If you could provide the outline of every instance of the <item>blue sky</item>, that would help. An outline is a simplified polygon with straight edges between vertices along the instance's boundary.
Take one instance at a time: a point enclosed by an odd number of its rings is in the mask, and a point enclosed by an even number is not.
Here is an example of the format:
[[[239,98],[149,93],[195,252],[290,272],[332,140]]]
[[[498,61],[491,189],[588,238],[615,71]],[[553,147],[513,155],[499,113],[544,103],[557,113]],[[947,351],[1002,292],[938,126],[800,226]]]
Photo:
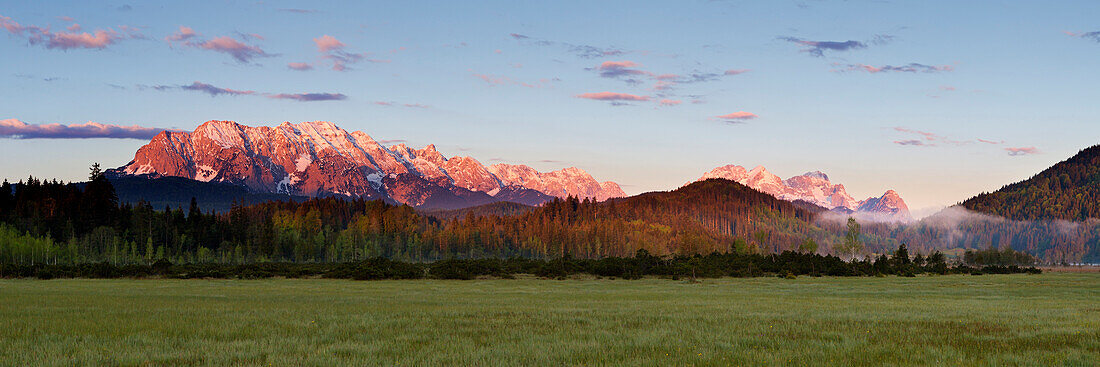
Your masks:
[[[813,170],[823,170],[859,199],[896,188],[914,210],[950,204],[1031,175],[1100,141],[1099,79],[1100,41],[1100,2],[677,1],[673,2],[262,2],[136,3],[0,1],[0,119],[32,125],[88,123],[190,130],[209,119],[232,120],[252,126],[325,119],[383,140],[404,140],[415,147],[434,142],[445,155],[470,155],[485,163],[523,163],[545,171],[577,165],[601,180],[618,181],[628,193],[673,189],[721,164],[763,165],[783,178]],[[130,161],[143,139],[81,138],[70,131],[0,138],[0,177],[15,181],[27,176],[81,179],[92,161],[114,168]],[[115,129],[106,134],[125,137],[133,129]]]

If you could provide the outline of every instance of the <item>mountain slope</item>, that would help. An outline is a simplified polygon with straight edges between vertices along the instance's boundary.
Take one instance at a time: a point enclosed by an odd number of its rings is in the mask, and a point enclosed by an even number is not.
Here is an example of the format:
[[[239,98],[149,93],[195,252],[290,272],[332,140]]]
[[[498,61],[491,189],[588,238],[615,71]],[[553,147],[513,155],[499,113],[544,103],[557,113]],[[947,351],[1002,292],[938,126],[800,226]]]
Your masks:
[[[1058,219],[1076,221],[1083,221],[1089,218],[1100,218],[1100,144],[1082,150],[1072,157],[1055,165],[1026,180],[1007,185],[996,191],[978,195],[961,203],[963,207],[974,211],[1001,216],[1017,220],[1025,220]]]
[[[718,178],[734,181],[786,201],[805,201],[840,213],[849,213],[866,220],[893,222],[907,222],[913,220],[902,198],[893,190],[888,190],[882,197],[872,197],[858,202],[847,193],[843,185],[830,182],[827,175],[819,171],[810,172],[784,180],[761,166],[748,170],[741,166],[728,165],[716,168],[704,174],[699,180]]]
[[[252,192],[313,196],[338,195],[361,198],[391,200],[411,205],[450,209],[499,201],[516,201],[529,205],[538,205],[553,197],[575,196],[602,200],[625,195],[616,183],[598,182],[583,170],[571,168],[553,172],[540,172],[523,165],[509,166],[508,177],[502,178],[495,173],[506,171],[485,166],[472,157],[445,157],[431,144],[422,149],[413,149],[401,144],[387,147],[360,131],[348,132],[329,122],[282,123],[276,127],[249,127],[230,121],[208,121],[191,132],[162,132],[137,151],[133,161],[113,171],[119,174],[183,177],[200,181],[231,183],[246,186]]]

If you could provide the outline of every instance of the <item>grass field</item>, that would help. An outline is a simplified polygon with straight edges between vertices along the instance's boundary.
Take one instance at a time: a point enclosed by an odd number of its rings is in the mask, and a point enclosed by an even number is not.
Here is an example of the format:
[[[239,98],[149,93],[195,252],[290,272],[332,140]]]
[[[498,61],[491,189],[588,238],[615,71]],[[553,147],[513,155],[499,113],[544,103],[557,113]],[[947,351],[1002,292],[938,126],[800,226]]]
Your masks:
[[[1095,366],[1100,364],[1100,274],[1049,273],[1040,275],[930,276],[911,278],[766,278],[705,280],[696,284],[662,279],[612,280],[345,281],[341,280],[0,280],[0,364],[15,366],[42,365],[518,365],[978,365]]]

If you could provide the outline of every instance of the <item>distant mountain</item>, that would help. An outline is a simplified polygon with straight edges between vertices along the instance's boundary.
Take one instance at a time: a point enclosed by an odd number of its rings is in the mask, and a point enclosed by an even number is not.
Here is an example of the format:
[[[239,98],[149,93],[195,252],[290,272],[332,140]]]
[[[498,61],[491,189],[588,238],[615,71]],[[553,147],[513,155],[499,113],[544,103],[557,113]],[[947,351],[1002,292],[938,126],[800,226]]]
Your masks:
[[[827,175],[819,171],[810,172],[784,180],[760,165],[748,171],[744,166],[728,165],[716,168],[704,174],[699,180],[718,178],[734,181],[781,199],[789,201],[804,201],[840,213],[853,215],[861,219],[877,221],[896,222],[910,222],[912,218],[905,202],[895,190],[889,190],[880,197],[872,197],[865,200],[857,201],[847,193],[843,185],[830,182]]]
[[[991,193],[983,193],[965,201],[961,205],[969,210],[1001,216],[1017,220],[1041,220],[1058,219],[1076,221],[1083,221],[1089,218],[1100,218],[1100,145],[1096,145],[1080,151],[1072,157],[1055,165],[1026,180],[1011,184]]]
[[[383,199],[418,207],[448,209],[480,205],[497,201],[513,201],[528,205],[538,205],[554,197],[574,196],[602,200],[626,195],[615,182],[599,182],[578,167],[551,172],[539,172],[527,166],[499,164],[487,167],[471,157],[445,157],[433,144],[421,149],[413,149],[402,144],[386,147],[361,131],[348,132],[329,122],[283,123],[276,127],[249,127],[230,121],[208,121],[191,132],[162,132],[137,151],[132,162],[111,172],[115,174],[182,177],[207,182],[222,182],[245,186],[252,192],[312,196],[338,195],[371,199]]]
[[[155,209],[159,210],[166,207],[187,209],[193,196],[204,213],[212,210],[220,213],[228,211],[235,202],[245,205],[250,205],[273,201],[303,201],[307,197],[272,193],[255,193],[242,186],[228,183],[198,181],[179,177],[163,177],[120,175],[107,175],[108,179],[114,187],[120,202],[133,204],[141,201],[148,202]],[[84,183],[76,184],[83,187]]]

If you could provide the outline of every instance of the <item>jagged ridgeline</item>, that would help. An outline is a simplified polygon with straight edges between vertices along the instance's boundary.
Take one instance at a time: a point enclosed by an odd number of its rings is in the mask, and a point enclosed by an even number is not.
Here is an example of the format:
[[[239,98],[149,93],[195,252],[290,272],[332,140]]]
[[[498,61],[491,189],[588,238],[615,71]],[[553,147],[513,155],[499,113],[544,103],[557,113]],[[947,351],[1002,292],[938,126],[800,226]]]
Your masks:
[[[416,150],[401,143],[387,146],[361,131],[349,132],[330,122],[317,121],[294,124],[287,122],[274,126],[246,126],[230,121],[207,121],[191,132],[164,131],[137,151],[133,160],[126,165],[110,172],[114,176],[180,177],[199,181],[230,183],[246,187],[252,192],[296,195],[313,197],[338,196],[354,198],[377,199],[429,209],[454,209],[504,201],[536,206],[555,197],[564,198],[570,196],[600,200],[625,196],[618,184],[609,181],[599,182],[583,170],[574,167],[548,172],[540,172],[526,165],[496,164],[485,166],[473,157],[446,157],[431,144]]]

